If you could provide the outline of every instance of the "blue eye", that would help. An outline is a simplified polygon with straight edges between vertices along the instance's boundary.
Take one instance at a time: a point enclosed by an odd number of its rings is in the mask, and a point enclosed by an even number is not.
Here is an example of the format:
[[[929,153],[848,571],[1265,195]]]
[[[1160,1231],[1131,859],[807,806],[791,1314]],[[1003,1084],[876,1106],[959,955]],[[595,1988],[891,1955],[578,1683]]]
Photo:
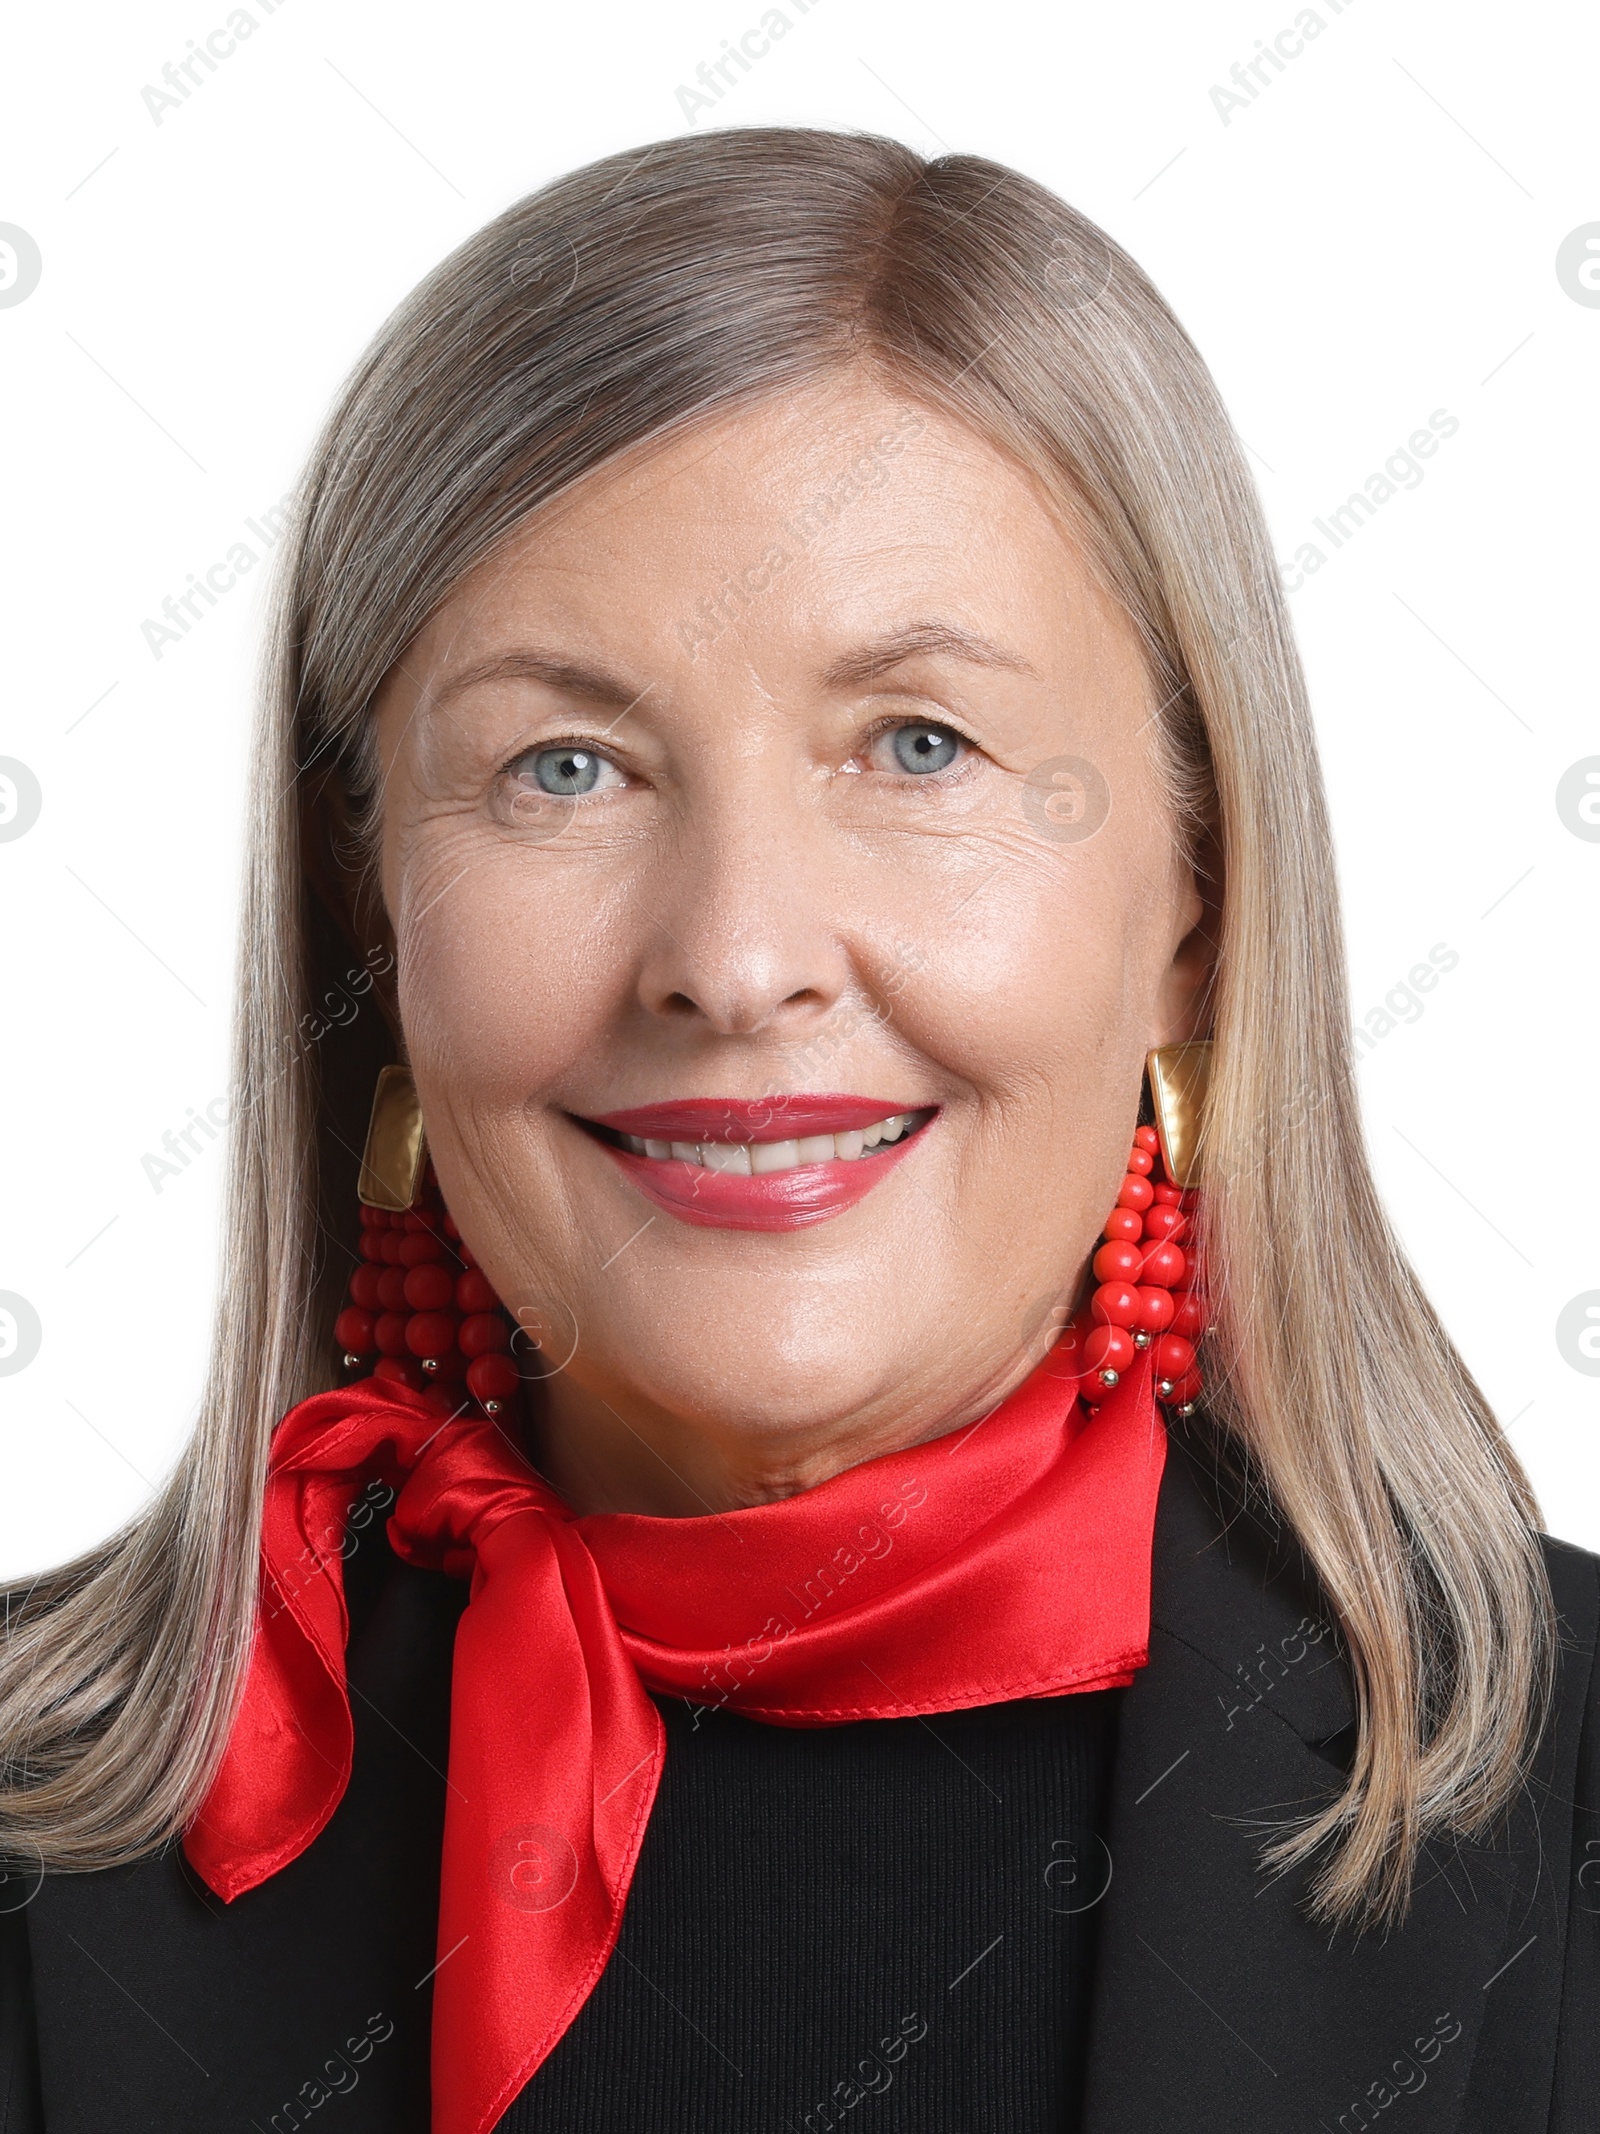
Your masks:
[[[949,729],[940,726],[921,724],[910,724],[894,729],[892,737],[895,757],[901,768],[915,775],[942,770],[956,758],[961,738]]]
[[[604,759],[591,751],[569,746],[560,746],[536,751],[526,761],[534,780],[543,792],[560,797],[573,797],[591,792],[598,783]]]

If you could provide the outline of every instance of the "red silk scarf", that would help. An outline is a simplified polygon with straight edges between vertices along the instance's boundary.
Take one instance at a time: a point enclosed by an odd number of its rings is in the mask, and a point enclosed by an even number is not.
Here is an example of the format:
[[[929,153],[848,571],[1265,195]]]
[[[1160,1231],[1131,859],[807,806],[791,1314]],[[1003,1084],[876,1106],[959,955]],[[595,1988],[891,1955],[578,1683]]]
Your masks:
[[[432,2052],[434,2134],[488,2134],[573,2020],[611,1955],[661,1770],[665,1732],[649,1690],[792,1727],[935,1713],[1007,1700],[1125,1685],[1147,1658],[1151,1540],[1166,1445],[1144,1359],[1091,1415],[1051,1357],[993,1413],[960,1431],[869,1461],[784,1501],[707,1517],[576,1516],[487,1420],[442,1423],[419,1394],[373,1379],[301,1402],[276,1430],[265,1507],[262,1598],[246,1687],[221,1768],[184,1850],[212,1890],[231,1902],[308,1848],[340,1802],[352,1767],[342,1563],[348,1516],[361,1486],[380,1479],[399,1491],[388,1534],[403,1558],[472,1580],[455,1647]]]

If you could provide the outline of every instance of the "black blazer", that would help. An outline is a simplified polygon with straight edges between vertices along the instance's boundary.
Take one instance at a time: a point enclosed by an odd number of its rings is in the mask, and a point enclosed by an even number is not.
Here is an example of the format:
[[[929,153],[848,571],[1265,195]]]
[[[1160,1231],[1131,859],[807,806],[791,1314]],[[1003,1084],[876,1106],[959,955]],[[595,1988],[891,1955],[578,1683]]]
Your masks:
[[[1256,1857],[1266,1826],[1327,1796],[1350,1755],[1354,1714],[1346,1669],[1304,1560],[1240,1503],[1203,1455],[1172,1446],[1156,1526],[1151,1661],[1125,1696],[1110,1807],[1113,1883],[1102,1907],[1083,2122],[1085,2134],[1360,2134],[1591,2134],[1600,2127],[1600,1672],[1593,1667],[1600,1612],[1600,1559],[1554,1541],[1545,1545],[1563,1631],[1558,1691],[1531,1785],[1492,1840],[1430,1847],[1405,1926],[1381,1938],[1313,1928],[1300,1907],[1306,1877],[1265,1878]],[[436,1873],[447,1728],[449,1640],[464,1594],[452,1580],[400,1566],[378,1545],[351,1572],[353,1616],[363,1576],[382,1593],[349,1657],[359,1754],[347,1800],[308,1854],[231,1911],[197,1886],[176,1852],[88,1877],[50,1877],[29,1904],[0,1918],[0,2134],[213,2134],[265,2124],[245,2103],[314,2074],[331,2050],[360,2061],[364,2080],[305,2122],[330,2134],[391,2134],[426,2125],[427,1995],[416,1984],[432,1963],[432,1923],[411,1879]],[[372,2039],[329,2035],[330,2008],[376,2010]]]

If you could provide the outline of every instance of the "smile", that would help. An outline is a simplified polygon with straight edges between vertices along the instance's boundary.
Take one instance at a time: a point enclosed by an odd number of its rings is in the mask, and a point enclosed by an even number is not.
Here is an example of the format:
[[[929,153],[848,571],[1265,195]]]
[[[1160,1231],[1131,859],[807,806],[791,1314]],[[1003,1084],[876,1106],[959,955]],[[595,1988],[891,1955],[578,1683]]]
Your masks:
[[[686,1099],[574,1121],[605,1149],[634,1185],[657,1206],[692,1225],[769,1231],[790,1229],[825,1219],[855,1205],[894,1168],[937,1117],[938,1107],[896,1107],[893,1103],[856,1097],[780,1094],[756,1100]]]
[[[881,1145],[896,1143],[931,1114],[899,1112],[863,1128],[837,1134],[771,1141],[735,1142],[668,1142],[625,1135],[620,1138],[631,1153],[658,1161],[681,1160],[727,1175],[770,1175],[814,1164],[857,1161]]]

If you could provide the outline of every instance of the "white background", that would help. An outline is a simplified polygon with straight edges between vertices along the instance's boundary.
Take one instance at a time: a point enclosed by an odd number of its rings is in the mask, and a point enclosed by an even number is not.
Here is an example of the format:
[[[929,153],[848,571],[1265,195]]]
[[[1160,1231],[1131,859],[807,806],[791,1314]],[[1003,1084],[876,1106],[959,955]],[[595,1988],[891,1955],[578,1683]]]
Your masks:
[[[698,124],[797,122],[892,132],[922,151],[974,150],[1019,166],[1094,216],[1144,263],[1206,353],[1249,449],[1283,559],[1438,408],[1460,423],[1426,468],[1294,594],[1341,849],[1356,1014],[1364,1018],[1436,943],[1460,961],[1359,1069],[1376,1170],[1407,1247],[1530,1468],[1554,1532],[1600,1547],[1600,1380],[1563,1359],[1555,1334],[1562,1306],[1600,1284],[1595,937],[1600,849],[1564,826],[1554,798],[1561,773],[1600,750],[1593,654],[1594,395],[1600,315],[1562,289],[1556,249],[1600,211],[1591,147],[1600,29],[1591,9],[1388,0],[1317,0],[1324,30],[1225,123],[1209,92],[1296,19],[1294,0],[1147,0],[1139,7],[875,0],[782,1],[795,26]],[[0,1072],[5,1157],[0,1287],[29,1299],[44,1328],[36,1361],[0,1380],[0,1574],[60,1561],[137,1511],[193,1423],[208,1335],[222,1162],[215,1144],[156,1192],[142,1159],[224,1093],[243,768],[265,574],[245,579],[157,661],[140,629],[290,488],[334,387],[389,309],[444,252],[514,199],[580,162],[685,129],[677,89],[761,18],[763,0],[549,12],[493,0],[284,0],[157,125],[140,92],[228,18],[226,0],[94,5],[16,19],[4,50],[8,119],[0,214],[37,240],[44,272],[31,297],[0,312],[6,439],[4,756],[23,761],[43,791],[38,823],[0,848],[7,1033]]]

